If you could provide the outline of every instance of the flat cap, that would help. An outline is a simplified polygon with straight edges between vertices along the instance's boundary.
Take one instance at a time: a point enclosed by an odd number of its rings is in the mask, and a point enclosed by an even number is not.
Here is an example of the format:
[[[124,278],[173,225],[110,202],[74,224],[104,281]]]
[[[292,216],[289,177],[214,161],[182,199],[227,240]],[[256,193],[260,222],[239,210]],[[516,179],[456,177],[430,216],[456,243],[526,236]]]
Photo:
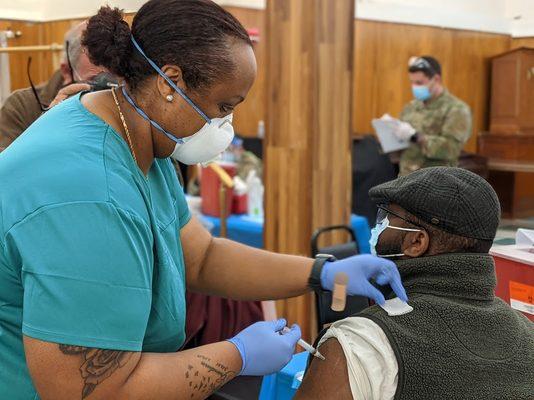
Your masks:
[[[500,218],[500,204],[497,196],[490,184],[481,177],[464,169],[449,167],[433,167],[422,169],[369,189],[369,195],[375,203],[380,204],[395,203],[410,213],[431,225],[437,228],[456,235],[483,240],[493,240],[497,230]]]

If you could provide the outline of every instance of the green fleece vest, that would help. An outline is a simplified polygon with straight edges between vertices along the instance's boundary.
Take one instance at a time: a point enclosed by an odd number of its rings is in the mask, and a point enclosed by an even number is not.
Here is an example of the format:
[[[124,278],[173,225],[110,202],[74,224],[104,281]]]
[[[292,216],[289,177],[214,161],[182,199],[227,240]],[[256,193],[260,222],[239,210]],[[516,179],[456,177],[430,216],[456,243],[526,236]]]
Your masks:
[[[494,263],[491,256],[483,254],[449,254],[436,256],[397,261],[413,312],[401,316],[391,317],[377,305],[369,308],[358,315],[373,320],[384,330],[395,353],[398,364],[398,383],[395,399],[426,400],[432,399],[463,400],[477,399],[484,400],[534,400],[534,324],[494,295],[496,280]]]

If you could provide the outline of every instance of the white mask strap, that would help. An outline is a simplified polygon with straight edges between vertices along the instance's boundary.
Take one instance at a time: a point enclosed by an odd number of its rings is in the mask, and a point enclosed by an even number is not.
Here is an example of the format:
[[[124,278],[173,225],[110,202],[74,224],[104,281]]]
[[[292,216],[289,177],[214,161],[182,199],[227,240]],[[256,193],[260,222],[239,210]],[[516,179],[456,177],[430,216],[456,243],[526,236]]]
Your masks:
[[[383,255],[379,255],[377,256],[385,258],[392,257],[398,257],[403,256],[406,254],[404,253],[398,253],[400,254],[395,254]]]
[[[385,229],[389,228],[404,231],[414,232],[421,231],[421,229],[415,229],[399,227],[388,225]],[[400,253],[398,254],[392,254],[384,255],[378,254],[379,257],[385,258],[400,257],[405,255],[405,253]]]
[[[389,228],[399,230],[413,232],[421,231],[421,229],[415,229],[399,227],[388,225],[387,228]]]

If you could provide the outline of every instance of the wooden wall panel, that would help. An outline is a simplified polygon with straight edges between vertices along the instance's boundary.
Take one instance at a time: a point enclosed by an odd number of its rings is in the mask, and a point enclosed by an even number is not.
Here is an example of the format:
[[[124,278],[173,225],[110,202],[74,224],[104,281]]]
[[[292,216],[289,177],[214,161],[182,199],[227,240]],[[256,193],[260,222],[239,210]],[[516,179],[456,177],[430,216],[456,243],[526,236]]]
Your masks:
[[[27,65],[28,57],[32,56],[31,75],[34,83],[42,82],[48,78],[45,72],[48,66],[43,52],[22,52],[20,53],[9,53],[10,67],[11,89],[14,90],[29,86],[27,75]],[[38,23],[15,21],[0,21],[0,30],[9,29],[22,32],[22,36],[18,38],[8,40],[8,46],[20,46],[39,45],[43,44],[43,28],[42,24]]]
[[[54,43],[62,44],[65,33],[73,26],[82,20],[67,20],[42,23],[38,23],[15,21],[0,21],[0,30],[9,29],[22,31],[22,36],[18,38],[9,40],[8,45],[13,46],[48,45]],[[31,71],[31,76],[34,84],[36,84],[47,81],[54,71],[53,64],[53,56],[52,52],[31,51],[33,52],[10,53],[10,66],[11,88],[13,90],[28,87],[29,83],[26,71],[27,67],[28,58],[32,56]]]
[[[258,70],[257,78],[244,103],[239,105],[236,109],[234,116],[234,125],[236,132],[243,136],[251,137],[255,137],[257,134],[258,121],[266,119],[266,99],[267,93],[265,80],[266,78],[266,61],[265,57],[267,36],[265,30],[265,19],[266,13],[262,10],[233,7],[225,7],[230,12],[248,29],[257,28],[260,36],[259,43],[254,45],[254,49],[257,61]]]
[[[512,38],[511,41],[511,48],[513,49],[521,47],[525,47],[534,48],[534,37],[525,37],[523,38]]]
[[[278,252],[309,255],[309,244],[312,230],[320,226],[348,223],[350,210],[351,178],[350,113],[352,68],[354,0],[338,0],[333,7],[329,0],[269,0],[267,9],[268,49],[267,86],[268,98],[267,129],[265,157],[266,213],[265,248]],[[308,338],[313,334],[312,303],[310,296],[303,296],[298,298],[280,301],[278,312],[290,322],[298,322],[303,330],[303,335]]]
[[[412,96],[407,74],[407,64],[409,57],[416,55],[434,55],[442,64],[444,82],[451,92],[469,104],[473,113],[473,134],[465,148],[469,151],[476,151],[476,134],[487,128],[488,112],[490,57],[510,49],[510,36],[421,26],[357,20],[355,30],[355,78],[353,86],[353,114],[352,127],[355,134],[372,133],[371,120],[387,112],[394,116],[398,116],[404,104],[411,100]]]

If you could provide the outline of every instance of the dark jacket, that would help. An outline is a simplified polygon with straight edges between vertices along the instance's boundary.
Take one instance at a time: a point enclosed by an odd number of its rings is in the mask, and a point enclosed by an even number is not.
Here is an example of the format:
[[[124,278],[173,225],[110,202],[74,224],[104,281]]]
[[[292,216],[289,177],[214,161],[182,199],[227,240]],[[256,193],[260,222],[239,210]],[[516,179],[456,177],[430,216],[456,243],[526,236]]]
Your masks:
[[[391,317],[378,306],[370,307],[358,315],[371,319],[383,329],[395,353],[399,367],[397,388],[395,399],[426,400],[437,399],[460,400],[534,400],[534,323],[494,295],[496,280],[493,258],[486,254],[447,254],[438,256],[404,260],[397,263],[413,309],[409,314]]]
[[[41,116],[42,112],[41,108],[31,88],[25,88],[13,92],[6,100],[0,110],[0,152],[6,148],[32,124],[35,120]],[[63,78],[59,70],[54,73],[49,81],[36,87],[37,92],[41,101],[44,105],[48,105],[56,96],[63,85]]]

